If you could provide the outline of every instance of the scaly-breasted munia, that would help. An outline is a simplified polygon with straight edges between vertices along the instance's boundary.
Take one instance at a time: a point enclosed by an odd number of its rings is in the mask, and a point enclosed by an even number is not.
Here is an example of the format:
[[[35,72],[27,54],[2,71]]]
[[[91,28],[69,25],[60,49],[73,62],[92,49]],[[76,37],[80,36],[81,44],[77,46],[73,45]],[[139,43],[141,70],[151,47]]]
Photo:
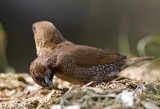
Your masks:
[[[71,83],[76,84],[83,85],[88,83],[92,81],[97,81],[95,82],[99,83],[108,79],[115,75],[130,65],[143,60],[149,60],[154,58],[149,56],[145,57],[137,57],[129,59],[125,56],[112,51],[81,45],[77,45],[64,39],[63,37],[53,24],[47,21],[42,21],[34,24],[33,23],[33,28],[36,45],[37,53],[38,57],[32,62],[30,68],[30,72],[32,77],[36,83],[43,87],[47,87],[48,86],[52,88],[54,88],[52,82],[53,76],[56,76]]]

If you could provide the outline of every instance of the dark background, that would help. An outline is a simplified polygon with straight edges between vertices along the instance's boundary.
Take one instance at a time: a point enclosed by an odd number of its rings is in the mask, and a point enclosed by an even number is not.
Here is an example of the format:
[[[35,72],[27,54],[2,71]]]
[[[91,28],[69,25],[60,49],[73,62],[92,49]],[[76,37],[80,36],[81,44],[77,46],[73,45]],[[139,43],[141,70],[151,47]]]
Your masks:
[[[34,39],[32,31],[32,24],[35,22],[45,20],[53,22],[55,25],[61,32],[65,38],[77,44],[87,45],[105,49],[110,49],[115,51],[120,52],[128,56],[132,55],[137,56],[141,56],[137,51],[137,42],[145,37],[149,35],[160,35],[160,1],[156,0],[0,0],[0,21],[6,33],[7,37],[7,44],[6,53],[9,65],[13,67],[17,72],[29,72],[29,68],[30,64],[36,57],[36,53]],[[152,50],[145,55],[154,55],[159,56],[160,52],[156,49]]]

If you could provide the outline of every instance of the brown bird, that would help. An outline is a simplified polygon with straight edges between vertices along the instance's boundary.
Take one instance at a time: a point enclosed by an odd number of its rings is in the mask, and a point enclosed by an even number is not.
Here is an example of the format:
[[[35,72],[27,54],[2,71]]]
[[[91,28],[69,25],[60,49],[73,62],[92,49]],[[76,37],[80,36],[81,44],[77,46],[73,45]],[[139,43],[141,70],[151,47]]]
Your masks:
[[[51,22],[43,21],[42,22],[38,22],[34,24],[33,23],[33,28],[36,45],[38,58],[35,59],[31,64],[30,68],[30,72],[32,77],[36,83],[43,87],[47,87],[48,86],[54,89],[52,81],[54,75],[55,76],[74,84],[84,85],[92,81],[96,81],[96,83],[99,83],[103,81],[107,80],[121,71],[130,65],[138,62],[144,60],[149,60],[155,58],[150,56],[142,57],[137,57],[129,59],[125,56],[112,51],[81,45],[77,45],[70,42],[63,38],[63,37],[60,33]]]

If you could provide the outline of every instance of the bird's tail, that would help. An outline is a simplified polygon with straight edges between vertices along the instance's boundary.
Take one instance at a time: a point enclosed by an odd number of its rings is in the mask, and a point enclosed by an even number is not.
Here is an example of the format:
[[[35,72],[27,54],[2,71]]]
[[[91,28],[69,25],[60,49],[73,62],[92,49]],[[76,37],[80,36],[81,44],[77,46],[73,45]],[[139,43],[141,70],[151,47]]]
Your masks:
[[[145,56],[143,57],[138,57],[130,58],[126,59],[126,65],[128,65],[128,66],[136,63],[140,61],[149,60],[151,60],[155,58],[154,56]]]

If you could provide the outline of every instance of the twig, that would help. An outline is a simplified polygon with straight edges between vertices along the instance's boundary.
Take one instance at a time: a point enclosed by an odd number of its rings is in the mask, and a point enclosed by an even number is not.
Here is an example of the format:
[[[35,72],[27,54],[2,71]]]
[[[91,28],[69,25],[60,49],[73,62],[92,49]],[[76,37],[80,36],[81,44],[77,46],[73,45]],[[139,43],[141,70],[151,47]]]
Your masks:
[[[17,100],[19,98],[0,98],[0,101],[6,101]]]

